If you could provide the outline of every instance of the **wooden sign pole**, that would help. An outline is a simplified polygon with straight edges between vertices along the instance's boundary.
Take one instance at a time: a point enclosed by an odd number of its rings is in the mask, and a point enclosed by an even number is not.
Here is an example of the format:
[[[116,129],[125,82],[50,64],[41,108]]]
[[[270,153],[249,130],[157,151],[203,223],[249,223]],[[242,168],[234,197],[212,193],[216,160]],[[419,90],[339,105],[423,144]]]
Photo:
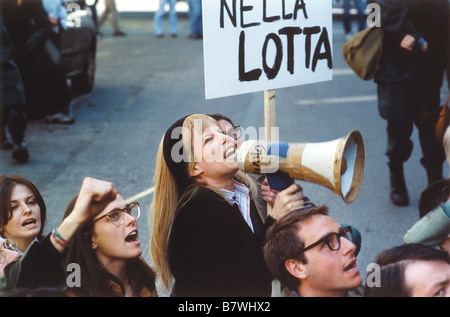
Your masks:
[[[264,107],[265,133],[265,137],[266,141],[270,141],[274,140],[274,139],[279,136],[273,135],[273,127],[276,127],[276,99],[275,90],[264,90]],[[267,204],[267,214],[270,214],[271,208],[269,204]]]
[[[275,90],[265,90],[264,93],[264,109],[265,123],[266,141],[270,141],[274,139],[276,136],[272,135],[272,127],[276,127],[276,101]]]
[[[271,141],[279,137],[278,135],[274,135],[273,127],[276,127],[276,99],[275,90],[264,90],[264,110],[265,130],[266,136],[265,134],[266,141]],[[272,280],[272,297],[278,297],[281,293],[281,286],[279,280]],[[267,214],[269,215],[271,211],[271,206],[267,203]]]
[[[265,137],[266,141],[271,141],[278,136],[273,135],[273,129],[271,128],[276,126],[276,99],[275,90],[264,90],[264,109],[265,131]],[[271,210],[271,206],[267,203],[267,214],[270,214]]]

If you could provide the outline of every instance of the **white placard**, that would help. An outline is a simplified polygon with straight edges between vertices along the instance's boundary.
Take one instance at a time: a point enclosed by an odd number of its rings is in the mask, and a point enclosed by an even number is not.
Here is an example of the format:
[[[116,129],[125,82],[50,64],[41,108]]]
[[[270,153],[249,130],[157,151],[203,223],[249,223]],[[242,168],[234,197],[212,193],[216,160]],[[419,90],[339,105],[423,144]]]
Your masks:
[[[205,77],[205,95],[207,99],[300,85],[331,80],[333,64],[332,59],[332,0],[203,0],[203,38]]]

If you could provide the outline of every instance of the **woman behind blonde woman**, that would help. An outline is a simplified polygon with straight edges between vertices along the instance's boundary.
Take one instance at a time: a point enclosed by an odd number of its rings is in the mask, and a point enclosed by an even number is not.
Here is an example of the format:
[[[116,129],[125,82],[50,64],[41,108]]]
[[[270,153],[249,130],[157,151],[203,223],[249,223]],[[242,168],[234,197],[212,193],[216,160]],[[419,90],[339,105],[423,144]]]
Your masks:
[[[11,261],[3,268],[4,276],[0,278],[0,294],[8,294],[13,293],[18,289],[30,290],[41,288],[55,287],[59,288],[66,284],[66,272],[61,265],[64,253],[71,243],[73,237],[79,228],[86,224],[116,198],[117,192],[111,183],[87,177],[83,181],[73,211],[49,234],[40,239],[35,239],[30,243],[25,252]],[[39,199],[29,193],[23,196],[24,192],[20,191],[21,195],[12,197],[5,206],[14,219],[13,222],[34,230],[25,230],[27,239],[22,240],[26,242],[37,234],[27,231],[30,231],[42,232],[42,228],[38,228],[37,223],[38,209],[33,208],[36,204],[41,206],[41,217],[44,204],[39,203]],[[17,244],[20,248],[20,239],[15,235]],[[18,204],[21,208],[15,208]],[[32,223],[28,219],[33,219]]]
[[[21,289],[32,292],[38,289],[57,288],[63,296],[62,290],[73,296],[156,296],[155,273],[144,261],[141,257],[142,250],[140,246],[137,224],[137,219],[141,213],[138,202],[128,204],[110,182],[87,177],[83,181],[78,194],[71,202],[67,208],[62,222],[51,233],[40,240],[33,241],[24,254],[17,259],[11,261],[7,258],[8,263],[4,265],[4,277],[0,278],[0,295],[14,294]],[[69,264],[77,264],[79,274],[75,279],[73,287],[67,283],[70,277]],[[5,253],[3,257],[11,257]]]
[[[267,228],[277,219],[288,212],[303,207],[302,196],[299,185],[293,185],[278,194],[271,214],[264,224],[259,216],[254,201],[256,186],[253,180],[240,171],[234,158],[235,146],[234,139],[224,134],[217,121],[206,115],[197,114],[181,118],[168,129],[160,144],[156,165],[154,198],[151,210],[151,252],[154,263],[159,274],[163,289],[169,291],[173,281],[172,296],[270,296],[272,278],[264,262],[262,250]]]

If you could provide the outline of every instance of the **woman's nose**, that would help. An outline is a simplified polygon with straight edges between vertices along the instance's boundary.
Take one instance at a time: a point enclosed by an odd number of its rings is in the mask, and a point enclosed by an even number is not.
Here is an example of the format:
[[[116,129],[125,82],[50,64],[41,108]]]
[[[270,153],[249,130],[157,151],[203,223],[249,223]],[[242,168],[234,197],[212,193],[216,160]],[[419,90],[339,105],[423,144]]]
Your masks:
[[[27,205],[29,204],[23,203],[21,207],[22,209],[22,214],[27,215],[31,213],[31,210],[29,206]]]
[[[134,224],[138,221],[137,220],[133,215],[126,213],[124,213],[125,221],[126,225]]]

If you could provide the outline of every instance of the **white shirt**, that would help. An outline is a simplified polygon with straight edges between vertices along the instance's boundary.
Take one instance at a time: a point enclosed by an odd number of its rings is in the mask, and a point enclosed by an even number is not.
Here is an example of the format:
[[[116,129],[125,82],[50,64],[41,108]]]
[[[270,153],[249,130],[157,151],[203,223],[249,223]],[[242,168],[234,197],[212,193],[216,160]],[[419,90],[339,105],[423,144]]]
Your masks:
[[[64,28],[68,27],[66,26],[67,14],[67,8],[62,4],[68,0],[42,0],[42,1],[44,8],[48,14],[54,17],[58,20],[59,20],[62,27]],[[54,31],[58,33],[57,27],[54,27]]]
[[[232,204],[237,204],[242,215],[244,219],[249,226],[253,233],[254,231],[250,215],[250,205],[251,201],[248,188],[243,184],[234,181],[234,191],[230,191],[225,189],[221,189],[225,195],[226,199]]]

